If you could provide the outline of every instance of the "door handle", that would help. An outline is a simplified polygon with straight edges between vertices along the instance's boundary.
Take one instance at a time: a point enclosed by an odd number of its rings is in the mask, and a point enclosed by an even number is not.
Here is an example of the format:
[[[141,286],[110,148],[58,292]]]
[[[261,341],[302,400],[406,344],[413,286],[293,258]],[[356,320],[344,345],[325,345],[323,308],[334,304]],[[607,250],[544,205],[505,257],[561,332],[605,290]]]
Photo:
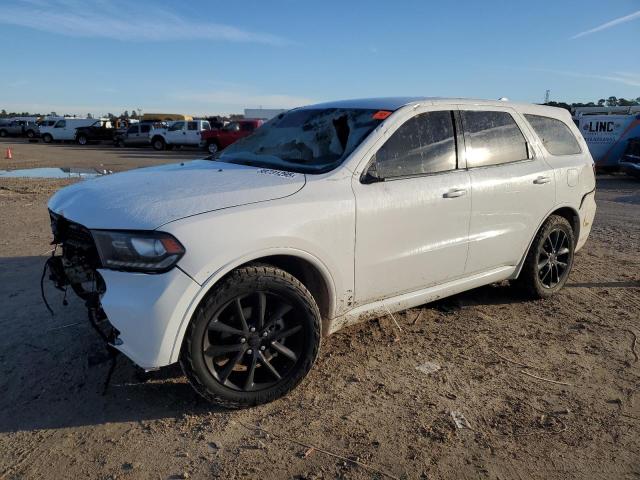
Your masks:
[[[539,176],[532,182],[535,184],[545,184],[551,182],[551,178],[547,176]]]
[[[447,192],[443,194],[443,198],[455,198],[460,197],[466,195],[467,191],[466,189],[452,189]]]

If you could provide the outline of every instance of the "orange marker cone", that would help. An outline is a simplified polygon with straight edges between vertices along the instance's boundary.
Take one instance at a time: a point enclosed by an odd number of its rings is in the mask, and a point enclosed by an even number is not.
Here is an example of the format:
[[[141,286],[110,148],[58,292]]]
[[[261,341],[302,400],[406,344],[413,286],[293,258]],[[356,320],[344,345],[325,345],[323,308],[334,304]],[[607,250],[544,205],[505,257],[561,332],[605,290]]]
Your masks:
[[[6,149],[5,158],[5,159],[10,160],[12,159],[12,151],[10,147]]]

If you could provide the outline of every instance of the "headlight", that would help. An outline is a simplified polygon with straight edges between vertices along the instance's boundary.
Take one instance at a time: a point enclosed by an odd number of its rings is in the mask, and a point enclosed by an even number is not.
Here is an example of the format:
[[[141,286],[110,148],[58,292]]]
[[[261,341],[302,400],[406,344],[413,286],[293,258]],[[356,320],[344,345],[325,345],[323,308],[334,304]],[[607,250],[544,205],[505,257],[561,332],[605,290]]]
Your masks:
[[[172,268],[185,253],[184,247],[171,234],[159,232],[138,232],[96,230],[92,232],[103,267],[118,270],[123,270],[153,273],[165,272]]]

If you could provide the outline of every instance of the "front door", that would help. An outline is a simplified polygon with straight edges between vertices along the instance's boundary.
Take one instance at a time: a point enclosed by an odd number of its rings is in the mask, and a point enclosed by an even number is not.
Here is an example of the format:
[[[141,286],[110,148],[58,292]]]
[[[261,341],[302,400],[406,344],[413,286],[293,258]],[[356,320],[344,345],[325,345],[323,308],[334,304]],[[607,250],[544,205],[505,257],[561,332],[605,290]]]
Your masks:
[[[364,304],[397,294],[414,291],[445,282],[463,275],[468,249],[467,239],[471,204],[471,188],[468,171],[458,168],[459,136],[456,131],[453,113],[429,107],[411,113],[412,117],[397,120],[399,125],[391,127],[373,158],[367,177],[354,177],[353,185],[356,202],[355,299],[357,304]]]
[[[508,108],[486,107],[464,107],[460,111],[465,140],[467,165],[470,174],[473,202],[469,234],[469,253],[466,272],[472,274],[504,266],[516,266],[522,258],[541,221],[553,207],[555,200],[554,173],[540,153],[533,150],[533,142],[527,140],[529,133],[526,124],[516,112]]]

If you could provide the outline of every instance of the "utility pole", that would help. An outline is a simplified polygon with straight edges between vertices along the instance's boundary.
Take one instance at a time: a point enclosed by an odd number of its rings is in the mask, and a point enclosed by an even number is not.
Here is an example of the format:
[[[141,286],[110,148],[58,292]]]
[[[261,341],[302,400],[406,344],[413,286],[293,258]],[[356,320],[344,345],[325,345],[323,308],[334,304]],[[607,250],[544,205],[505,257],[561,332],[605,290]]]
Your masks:
[[[544,102],[545,104],[549,103],[550,97],[550,91],[548,88],[545,93],[545,98]]]

